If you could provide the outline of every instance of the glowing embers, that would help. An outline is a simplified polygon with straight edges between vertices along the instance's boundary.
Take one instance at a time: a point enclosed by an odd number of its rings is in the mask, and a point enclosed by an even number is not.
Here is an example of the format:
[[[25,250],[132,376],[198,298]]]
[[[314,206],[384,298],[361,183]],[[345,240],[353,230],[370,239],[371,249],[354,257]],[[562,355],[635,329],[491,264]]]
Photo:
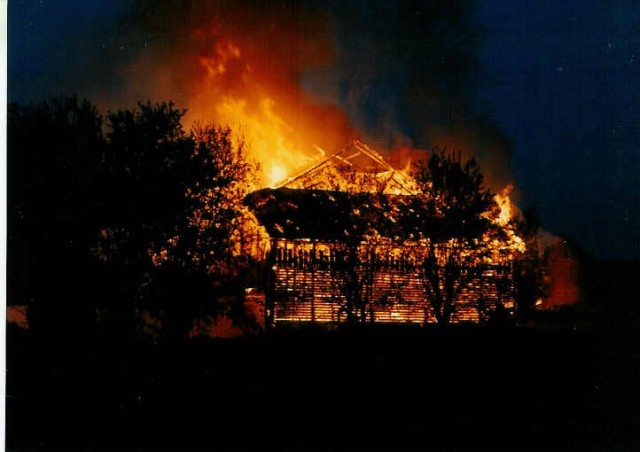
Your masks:
[[[473,228],[434,229],[433,225],[449,224],[442,220],[451,207],[445,203],[447,197],[431,191],[426,183],[424,192],[418,190],[416,181],[386,164],[381,157],[362,143],[356,142],[280,183],[276,189],[263,189],[250,194],[245,201],[272,238],[271,265],[274,272],[274,282],[271,298],[275,321],[302,321],[335,322],[345,321],[394,323],[469,322],[480,322],[513,309],[513,260],[524,248],[524,242],[517,236],[512,216],[514,210],[506,190],[494,198],[496,203],[480,216],[477,223],[485,228],[474,236],[468,234]],[[425,227],[419,220],[421,213],[429,218]]]
[[[494,196],[494,199],[499,208],[499,214],[494,218],[494,222],[503,229],[508,239],[500,242],[494,241],[491,244],[492,247],[506,249],[510,251],[512,256],[517,253],[523,253],[527,249],[524,241],[516,232],[513,222],[517,209],[513,204],[511,200],[510,195],[513,189],[513,185],[509,184],[499,193]]]
[[[274,284],[271,299],[273,305],[275,322],[342,322],[347,320],[345,309],[347,301],[339,259],[340,255],[335,243],[301,240],[274,240],[272,254]],[[423,279],[420,266],[409,250],[397,249],[382,254],[363,250],[361,255],[373,257],[369,260],[362,260],[356,271],[362,274],[369,273],[370,277],[362,279],[366,321],[381,323],[435,323],[436,319],[431,306],[425,297]],[[485,319],[502,304],[507,309],[513,306],[511,270],[510,265],[494,265],[486,267],[461,294],[456,304],[456,311],[452,317],[452,322],[477,322]]]
[[[349,145],[329,156],[319,161],[300,172],[282,180],[276,187],[338,191],[349,193],[368,192],[401,195],[409,195],[418,193],[417,184],[411,177],[396,169],[386,162],[382,156],[362,142],[356,140]],[[318,149],[324,154],[323,150]]]

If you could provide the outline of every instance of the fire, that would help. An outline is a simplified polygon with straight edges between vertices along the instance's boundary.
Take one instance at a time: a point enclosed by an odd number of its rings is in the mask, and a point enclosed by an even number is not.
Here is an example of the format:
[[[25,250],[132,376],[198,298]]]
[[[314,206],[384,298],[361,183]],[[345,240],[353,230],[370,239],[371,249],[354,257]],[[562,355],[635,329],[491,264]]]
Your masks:
[[[241,51],[231,40],[221,40],[215,45],[214,55],[210,56],[201,56],[199,60],[201,65],[205,68],[209,77],[213,78],[225,73],[226,72],[229,61],[234,60],[239,60],[241,57]]]
[[[350,137],[351,129],[345,113],[335,106],[323,105],[305,93],[299,85],[300,55],[304,54],[306,42],[301,42],[298,34],[277,34],[256,40],[254,33],[244,33],[223,23],[209,25],[193,32],[190,38],[193,48],[199,49],[198,55],[192,59],[192,72],[186,75],[189,108],[185,117],[186,122],[207,121],[231,126],[246,143],[250,158],[259,164],[260,173],[257,178],[261,187],[273,187],[297,170],[313,163],[320,155],[318,148],[339,149]],[[263,30],[264,33],[273,34],[272,30]]]
[[[275,163],[271,168],[269,176],[269,186],[274,187],[277,182],[284,180],[288,176],[288,172],[286,168]]]
[[[494,196],[494,199],[500,209],[500,212],[496,220],[496,224],[503,226],[507,225],[513,218],[514,210],[511,202],[510,195],[513,189],[513,184],[508,184],[502,191]]]
[[[227,97],[215,107],[216,114],[238,131],[247,143],[251,153],[251,157],[258,161],[262,170],[262,185],[271,186],[285,178],[292,170],[305,164],[312,160],[312,154],[300,151],[298,146],[294,142],[294,132],[276,111],[276,102],[267,97],[262,98],[257,109],[250,109],[247,101]]]
[[[209,23],[202,23],[187,36],[186,55],[176,55],[178,65],[183,64],[184,68],[171,69],[175,73],[184,74],[186,102],[189,108],[185,119],[187,123],[199,120],[231,126],[246,143],[250,158],[259,164],[260,172],[257,184],[262,187],[275,187],[290,177],[312,168],[325,158],[359,138],[350,125],[345,112],[335,106],[323,104],[303,91],[300,82],[304,70],[309,67],[319,67],[331,60],[330,44],[322,32],[322,26],[318,26],[318,37],[312,39],[299,31],[295,15],[282,22],[262,26],[262,22],[241,24],[228,24],[223,15]],[[494,198],[500,209],[495,223],[508,231],[511,249],[524,250],[524,242],[518,237],[510,223],[515,211],[509,196],[513,186],[508,186]],[[400,163],[392,166],[405,169],[380,174],[391,181],[391,175],[398,179],[389,191],[398,190],[400,186],[407,192],[407,178],[402,176],[410,166],[411,154],[408,150]],[[348,161],[352,154],[337,156]],[[382,160],[378,166],[384,167]]]
[[[510,195],[514,188],[512,184],[508,184],[502,191],[494,196],[494,199],[500,210],[498,215],[494,220],[497,225],[501,226],[507,235],[508,241],[509,249],[515,252],[522,253],[526,250],[526,245],[524,241],[516,232],[512,221],[517,211],[517,207],[513,205],[511,200]]]

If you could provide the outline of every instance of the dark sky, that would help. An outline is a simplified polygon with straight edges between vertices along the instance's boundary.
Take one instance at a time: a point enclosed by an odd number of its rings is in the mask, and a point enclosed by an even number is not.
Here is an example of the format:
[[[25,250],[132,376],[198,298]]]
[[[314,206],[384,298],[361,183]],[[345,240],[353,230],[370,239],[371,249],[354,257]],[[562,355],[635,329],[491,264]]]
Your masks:
[[[546,230],[568,238],[599,257],[633,257],[640,252],[640,1],[560,0],[392,2],[326,1],[319,3],[326,13],[334,54],[334,63],[300,73],[301,86],[311,93],[340,105],[365,138],[385,147],[404,142],[419,147],[429,147],[451,137],[473,145],[480,164],[492,166],[498,180],[513,178],[520,191],[520,206],[537,206]],[[127,82],[121,69],[154,42],[153,30],[127,19],[132,4],[146,3],[121,0],[110,1],[16,0],[9,3],[8,87],[10,100],[25,102],[61,93],[76,92],[93,100],[96,83],[110,84],[112,93]],[[158,7],[158,14],[180,19],[183,10]],[[181,2],[191,8],[197,2]],[[510,176],[502,167],[510,166]]]
[[[640,248],[640,2],[634,0],[624,1],[508,1],[490,0],[483,3],[480,12],[481,21],[486,28],[486,41],[480,57],[488,78],[480,97],[490,107],[491,116],[515,144],[511,167],[526,203],[537,206],[547,229],[557,234],[569,237],[599,256],[638,256]]]

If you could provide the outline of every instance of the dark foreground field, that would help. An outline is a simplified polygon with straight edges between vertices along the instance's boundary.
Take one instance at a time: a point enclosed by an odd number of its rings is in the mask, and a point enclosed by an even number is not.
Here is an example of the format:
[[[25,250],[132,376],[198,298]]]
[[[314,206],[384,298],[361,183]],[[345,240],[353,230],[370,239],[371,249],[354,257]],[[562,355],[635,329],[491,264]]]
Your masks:
[[[375,446],[428,445],[558,446],[562,449],[633,450],[639,446],[640,364],[635,335],[608,328],[499,328],[457,327],[444,332],[439,329],[371,328],[355,331],[281,331],[260,339],[224,341],[194,341],[179,347],[146,343],[124,346],[109,344],[77,345],[60,349],[58,345],[33,345],[24,331],[8,331],[7,444],[9,450],[56,449],[62,446],[80,446],[84,450],[157,446],[246,446],[261,450],[271,446],[336,446],[358,445],[366,449]]]

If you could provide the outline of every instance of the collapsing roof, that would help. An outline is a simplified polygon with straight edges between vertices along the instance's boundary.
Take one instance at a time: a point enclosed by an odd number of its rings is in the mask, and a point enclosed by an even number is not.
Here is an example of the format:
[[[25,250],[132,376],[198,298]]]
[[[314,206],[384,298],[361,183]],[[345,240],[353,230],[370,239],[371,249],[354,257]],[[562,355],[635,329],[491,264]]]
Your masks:
[[[390,215],[391,210],[388,206],[392,199],[398,196],[369,193],[349,193],[342,191],[336,191],[305,189],[281,188],[277,189],[264,189],[251,193],[245,198],[245,202],[272,238],[285,238],[292,239],[309,238],[321,240],[343,240],[350,235],[357,236],[374,229],[383,236],[390,237],[402,235],[402,231]]]
[[[396,169],[384,160],[382,156],[360,141],[354,141],[348,146],[306,169],[293,177],[289,177],[277,184],[275,188],[309,189],[351,192],[373,192],[402,195],[412,195],[418,193],[417,184],[411,177]]]
[[[420,193],[415,180],[385,162],[382,156],[359,141],[355,142],[295,175],[284,180],[271,189],[263,189],[252,193],[245,198],[245,202],[272,238],[335,240],[344,240],[350,236],[359,236],[373,230],[386,237],[402,236],[402,232],[392,217],[393,209],[391,205],[393,199],[404,198]]]

